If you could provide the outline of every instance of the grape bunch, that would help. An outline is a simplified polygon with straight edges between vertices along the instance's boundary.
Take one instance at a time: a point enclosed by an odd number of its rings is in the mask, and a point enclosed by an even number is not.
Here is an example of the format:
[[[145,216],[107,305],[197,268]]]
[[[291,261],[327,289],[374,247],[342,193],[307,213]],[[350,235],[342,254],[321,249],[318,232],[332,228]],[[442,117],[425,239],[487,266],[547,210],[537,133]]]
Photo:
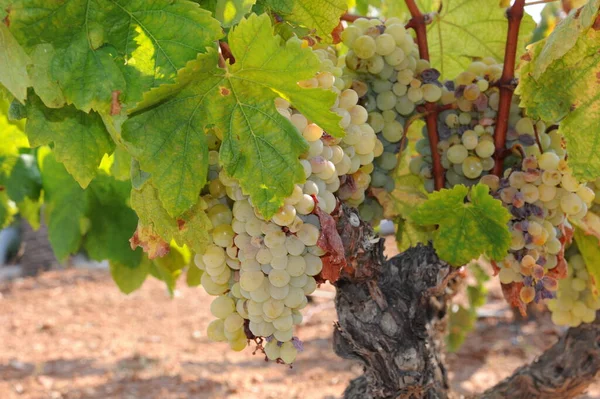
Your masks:
[[[404,129],[407,118],[415,113],[416,106],[426,101],[435,102],[441,98],[443,87],[437,80],[439,73],[429,67],[429,62],[419,59],[418,49],[412,37],[406,30],[403,23],[398,18],[390,18],[384,23],[376,18],[370,20],[359,18],[342,32],[343,43],[349,50],[342,59],[345,65],[346,83],[355,89],[368,113],[368,123],[374,131],[382,145],[375,154],[374,166],[371,176],[371,187],[384,189],[390,193],[394,188],[394,181],[390,173],[398,164],[398,153],[403,145]],[[358,208],[364,221],[375,221],[381,219],[383,212],[381,205],[373,198],[367,198]]]
[[[547,305],[552,314],[552,320],[554,324],[561,326],[568,326],[575,327],[582,323],[590,323],[594,321],[596,317],[596,311],[600,309],[600,299],[594,296],[591,289],[592,282],[586,268],[586,264],[581,254],[579,254],[575,247],[570,247],[567,259],[568,266],[567,277],[558,283],[557,297],[547,301]]]
[[[580,184],[572,175],[565,160],[566,152],[563,140],[557,129],[547,128],[544,122],[531,120],[518,105],[519,99],[515,96],[510,108],[506,147],[510,152],[504,161],[504,176],[500,178],[491,174],[494,164],[495,145],[493,136],[499,107],[499,90],[496,84],[503,70],[491,57],[473,63],[454,80],[445,82],[439,104],[446,109],[438,114],[438,135],[440,139],[437,150],[441,156],[441,163],[446,171],[445,184],[448,189],[459,184],[471,186],[480,182],[489,186],[493,196],[501,201],[513,216],[509,223],[512,240],[509,253],[498,265],[499,279],[505,285],[520,284],[519,298],[524,303],[552,297],[558,286],[557,279],[564,277],[564,265],[559,267],[568,239],[567,230],[571,229],[568,219],[581,219],[594,201],[594,192],[584,184]],[[411,172],[422,177],[426,190],[433,191],[431,150],[425,130],[422,138],[416,144],[417,156],[410,161],[409,168]]]
[[[495,151],[493,136],[499,101],[499,90],[494,85],[501,75],[502,69],[493,59],[488,58],[471,63],[467,70],[459,75],[455,80],[445,81],[439,105],[449,108],[438,114],[438,133],[439,141],[437,150],[440,154],[442,166],[446,169],[446,188],[459,184],[470,186],[477,183],[480,177],[489,173],[494,166],[493,156]],[[420,155],[412,159],[409,166],[411,173],[422,177],[426,189],[431,193],[434,188],[431,162],[431,151],[426,129],[423,129],[423,138],[416,143],[416,150]],[[512,107],[510,116],[513,127],[517,117],[518,107]],[[510,131],[514,132],[511,126]]]
[[[594,199],[594,192],[584,184],[580,184],[573,176],[564,159],[549,150],[538,157],[534,155],[526,156],[520,164],[506,170],[502,180],[490,174],[481,180],[491,187],[493,195],[500,199],[514,217],[508,222],[512,238],[509,253],[500,264],[499,277],[502,284],[521,283],[520,298],[523,303],[552,297],[557,288],[557,278],[564,278],[564,268],[557,268],[564,254],[564,249],[568,242],[566,230],[571,229],[568,219],[579,220],[586,214]]]
[[[319,219],[314,213],[316,207],[330,214],[338,205],[338,198],[354,206],[362,202],[369,184],[373,158],[381,145],[373,130],[367,123],[367,111],[358,104],[358,96],[354,90],[345,88],[335,54],[325,49],[315,51],[321,60],[322,69],[315,78],[299,82],[300,87],[319,87],[339,94],[333,110],[342,117],[341,124],[347,135],[342,139],[332,137],[291,106],[286,100],[279,98],[274,102],[278,112],[288,119],[309,144],[309,148],[299,161],[304,169],[306,181],[302,184],[297,184],[278,212],[269,221],[261,215],[237,182],[220,169],[218,162],[219,139],[209,134],[209,182],[202,195],[208,206],[208,215],[213,225],[212,242],[204,252],[195,256],[195,265],[204,271],[200,282],[208,293],[217,296],[211,304],[211,312],[217,318],[208,325],[208,338],[217,341],[227,341],[233,350],[243,350],[251,339],[258,339],[268,359],[292,364],[303,344],[294,336],[293,327],[303,322],[300,310],[307,305],[307,297],[316,289],[318,277],[323,267],[322,257],[326,252],[317,245],[321,232]]]

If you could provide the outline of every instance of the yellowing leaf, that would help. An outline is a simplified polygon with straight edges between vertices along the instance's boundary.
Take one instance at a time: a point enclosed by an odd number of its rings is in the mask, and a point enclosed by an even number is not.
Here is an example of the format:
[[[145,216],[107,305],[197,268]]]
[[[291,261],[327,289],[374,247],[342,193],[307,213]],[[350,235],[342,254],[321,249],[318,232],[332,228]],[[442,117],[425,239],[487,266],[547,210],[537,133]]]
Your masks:
[[[508,211],[503,207],[501,202],[488,194],[488,187],[482,184],[478,184],[471,189],[470,194],[468,188],[463,185],[458,185],[451,189],[446,189],[430,194],[428,200],[417,208],[411,215],[412,220],[421,225],[438,225],[438,229],[434,232],[433,237],[434,246],[440,258],[455,266],[461,266],[482,255],[486,255],[494,260],[500,260],[506,255],[510,244],[510,235],[507,224],[511,217]],[[464,202],[468,194],[470,198],[469,202]]]
[[[86,112],[91,110],[108,111],[114,91],[121,91],[121,101],[132,105],[139,100],[144,92],[153,87],[173,82],[178,70],[221,37],[222,33],[219,23],[197,4],[186,0],[65,0],[59,1],[37,0],[21,0],[12,2],[9,8],[10,30],[22,46],[29,49],[41,44],[50,44],[56,51],[50,63],[50,74],[61,89],[67,102]]]
[[[182,215],[177,218],[171,217],[162,206],[158,198],[156,189],[150,184],[145,184],[139,191],[135,189],[131,191],[131,206],[137,213],[142,226],[148,226],[161,236],[165,241],[170,242],[172,238],[178,243],[182,245],[187,245],[196,252],[202,253],[211,240],[209,232],[212,228],[211,222],[205,212],[206,205],[200,197],[194,206]]]
[[[592,0],[579,12],[570,14],[548,38],[531,46],[520,71],[520,81],[517,91],[521,99],[521,104],[533,118],[540,118],[551,123],[560,122],[559,129],[566,139],[569,153],[568,161],[576,177],[585,180],[592,180],[600,176],[600,98],[600,32],[593,27],[594,22],[600,14],[600,0]]]
[[[346,0],[265,0],[264,4],[274,12],[288,21],[316,30],[317,35],[327,42],[331,42],[331,34],[334,28],[338,25],[341,16],[347,9],[347,5]]]
[[[444,78],[453,78],[465,69],[475,57],[493,57],[499,62],[503,61],[508,25],[504,8],[499,7],[498,0],[445,0],[442,5],[442,10],[440,14],[434,14],[434,20],[428,28],[427,34],[430,51],[431,65],[439,70]],[[535,26],[532,18],[526,14],[523,18],[519,32],[519,39],[517,47],[517,57],[524,52],[531,32]]]
[[[31,84],[27,71],[27,65],[31,64],[31,60],[13,36],[5,24],[0,21],[0,83],[6,87],[13,95],[17,99],[23,103],[27,94],[27,89]]]
[[[56,159],[64,164],[67,170],[84,189],[96,175],[99,166],[104,155],[113,151],[115,145],[105,128],[101,118],[96,112],[85,113],[76,109],[72,106],[68,106],[58,109],[47,108],[37,96],[30,95],[27,104],[27,121],[25,129],[32,146],[36,147],[42,145],[53,143]]]
[[[304,180],[304,172],[297,158],[307,150],[307,144],[295,127],[275,110],[274,99],[283,95],[302,113],[334,136],[342,136],[344,132],[339,125],[340,116],[330,111],[336,97],[332,91],[300,88],[296,82],[313,77],[319,69],[319,61],[310,48],[302,48],[299,40],[293,38],[285,44],[275,35],[268,16],[264,14],[243,19],[229,34],[229,44],[236,61],[234,65],[226,65],[224,69],[218,67],[218,54],[213,51],[201,55],[180,72],[177,84],[163,86],[148,93],[137,110],[149,109],[135,114],[123,125],[122,134],[133,156],[139,160],[142,170],[149,172],[166,210],[175,217],[196,203],[199,192],[206,182],[207,168],[207,147],[204,136],[209,128],[223,137],[220,153],[220,160],[227,172],[239,180],[243,189],[250,194],[254,203],[265,217],[270,217],[281,207],[284,198],[291,194],[294,184]]]

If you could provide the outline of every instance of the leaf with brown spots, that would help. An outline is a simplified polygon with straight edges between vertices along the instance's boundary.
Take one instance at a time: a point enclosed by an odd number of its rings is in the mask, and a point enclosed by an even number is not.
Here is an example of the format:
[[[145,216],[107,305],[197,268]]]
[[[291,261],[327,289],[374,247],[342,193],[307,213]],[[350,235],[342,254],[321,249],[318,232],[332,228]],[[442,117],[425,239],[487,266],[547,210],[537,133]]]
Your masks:
[[[164,256],[169,253],[170,249],[169,243],[163,240],[161,236],[154,231],[151,226],[145,226],[139,223],[137,228],[130,240],[131,248],[134,251],[139,245],[147,254],[149,259],[153,259]]]
[[[323,281],[328,280],[333,284],[339,279],[341,272],[347,265],[344,246],[341,238],[337,230],[337,224],[335,220],[332,216],[321,209],[320,207],[316,206],[314,212],[319,219],[321,227],[321,234],[317,242],[317,246],[327,252],[321,259],[323,263],[323,268],[319,276]]]
[[[110,114],[114,116],[120,114],[122,108],[120,103],[119,100],[120,91],[117,90],[112,92],[111,107],[111,109]]]

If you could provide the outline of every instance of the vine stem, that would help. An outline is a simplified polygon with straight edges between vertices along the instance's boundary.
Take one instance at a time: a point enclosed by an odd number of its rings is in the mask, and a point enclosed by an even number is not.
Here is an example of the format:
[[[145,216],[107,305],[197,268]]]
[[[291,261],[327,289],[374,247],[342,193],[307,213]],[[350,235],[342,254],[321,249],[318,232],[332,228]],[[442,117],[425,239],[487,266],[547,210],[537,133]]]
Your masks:
[[[503,162],[509,116],[514,88],[514,75],[516,59],[516,55],[520,25],[524,12],[525,0],[516,0],[512,7],[507,9],[508,29],[504,60],[503,71],[499,83],[500,96],[497,120],[494,132],[495,156],[494,154],[495,164],[493,170],[494,174],[500,177],[503,171]]]
[[[438,151],[438,144],[439,140],[437,126],[438,106],[434,103],[426,102],[425,109],[427,114],[426,119],[426,124],[427,128],[432,160],[432,171],[434,179],[434,185],[436,190],[441,190],[444,186],[444,169],[441,163],[441,157]],[[429,61],[429,54],[426,29],[427,19],[426,15],[422,14],[414,0],[404,0],[410,12],[411,18],[406,27],[411,28],[415,31],[420,58]]]
[[[235,59],[227,42],[219,41],[220,53],[220,55],[225,59],[223,60],[228,60],[230,65],[234,64],[235,63]]]
[[[360,18],[367,19],[373,19],[372,17],[357,15],[346,13],[340,17],[340,20],[349,22],[353,22]]]

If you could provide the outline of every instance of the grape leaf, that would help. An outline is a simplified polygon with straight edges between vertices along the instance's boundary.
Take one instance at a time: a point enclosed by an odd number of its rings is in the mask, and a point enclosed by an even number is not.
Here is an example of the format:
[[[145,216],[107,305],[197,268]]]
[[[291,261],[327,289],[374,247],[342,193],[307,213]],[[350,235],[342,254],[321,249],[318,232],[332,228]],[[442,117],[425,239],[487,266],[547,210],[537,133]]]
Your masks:
[[[113,154],[113,161],[110,167],[110,174],[118,180],[123,181],[132,179],[130,173],[132,158],[123,146],[117,145]]]
[[[171,297],[174,293],[177,278],[181,275],[183,268],[189,264],[190,260],[190,254],[186,247],[179,247],[171,243],[171,249],[165,257],[155,259],[152,263],[150,270],[150,273],[155,277],[165,282]]]
[[[595,23],[600,14],[600,0],[594,0],[582,8],[580,13],[571,13],[548,38],[532,45],[520,69],[520,81],[517,91],[521,99],[521,106],[527,109],[529,115],[552,123],[560,121],[559,130],[565,137],[570,155],[568,161],[576,177],[585,180],[592,180],[600,176],[600,132],[597,128],[600,123],[600,92],[596,89],[600,83],[600,29]]]
[[[151,262],[144,258],[138,265],[131,267],[115,262],[109,262],[111,275],[121,292],[129,294],[142,286],[149,272]]]
[[[186,283],[189,287],[193,287],[198,286],[201,284],[201,278],[204,272],[194,265],[196,264],[191,263],[188,268],[187,270],[186,277]]]
[[[41,217],[42,199],[41,199],[35,201],[25,197],[23,201],[17,203],[18,212],[20,217],[25,219],[31,226],[35,230],[39,229],[41,222]]]
[[[410,216],[415,223],[422,225],[438,225],[438,229],[433,234],[434,247],[440,258],[455,266],[461,266],[482,255],[486,255],[494,260],[503,259],[509,249],[510,241],[510,235],[507,224],[511,217],[500,201],[495,199],[488,194],[488,187],[479,183],[470,190],[463,185],[458,185],[451,189],[446,189],[430,194],[428,200],[417,208]],[[470,202],[465,203],[465,197],[469,194]]]
[[[7,116],[9,109],[9,102],[0,99],[0,186],[6,185],[14,167],[17,162],[21,148],[29,148],[29,143],[22,129],[23,123],[20,121],[10,121]]]
[[[428,26],[427,35],[430,51],[431,65],[440,71],[443,77],[453,78],[465,69],[475,57],[493,57],[499,62],[503,61],[508,24],[505,14],[505,9],[498,7],[498,0],[444,0],[441,14],[435,14],[432,24]],[[527,14],[522,17],[517,48],[517,57],[524,52],[530,34],[535,27],[533,19]]]
[[[6,182],[6,187],[7,193],[11,199],[16,202],[20,202],[27,198],[34,200],[39,199],[42,184],[40,172],[35,157],[29,154],[22,154],[16,158],[16,161],[9,177]]]
[[[76,109],[72,106],[68,106],[58,109],[47,108],[37,96],[30,95],[27,104],[27,121],[25,130],[33,147],[49,144],[53,141],[56,160],[63,162],[66,168],[84,189],[96,175],[99,165],[104,155],[113,151],[114,143],[105,128],[100,116],[94,112],[87,114]]]
[[[31,64],[31,60],[29,57],[13,36],[6,25],[0,21],[0,83],[6,87],[13,95],[16,99],[23,103],[27,95],[27,89],[31,83],[27,71],[27,65]]]
[[[155,86],[174,81],[177,71],[216,40],[222,35],[219,23],[197,4],[184,0],[158,0],[150,2],[143,0],[70,0],[50,2],[43,0],[20,0],[13,3],[9,10],[10,29],[21,44],[29,48],[41,43],[50,43],[56,51],[51,63],[50,73],[60,86],[68,103],[84,111],[109,109],[112,93],[116,91],[123,92],[123,100],[133,103],[140,99],[143,92]]]
[[[214,16],[220,21],[223,27],[230,27],[238,23],[245,15],[249,13],[256,1],[257,0],[217,0],[215,8],[215,12]]]
[[[429,226],[426,227],[415,224],[411,219],[398,216],[394,220],[397,227],[396,234],[396,242],[398,251],[403,252],[412,247],[420,243],[427,243],[431,238],[433,229]]]
[[[383,0],[381,6],[382,14],[386,19],[392,17],[396,17],[402,20],[406,20],[410,18],[410,13],[406,5],[405,1],[387,0]],[[440,6],[441,0],[416,0],[415,2],[419,9],[423,13],[429,13],[438,10]]]
[[[545,38],[550,35],[562,18],[563,9],[561,4],[554,3],[546,4],[540,14],[541,19],[533,33],[531,43],[534,43]]]
[[[16,209],[10,200],[7,194],[4,190],[0,190],[0,230],[7,226],[12,222],[14,214],[16,213]]]
[[[91,258],[98,260],[108,259],[124,266],[133,268],[140,264],[142,257],[142,250],[131,251],[128,240],[135,230],[137,225],[137,214],[127,205],[132,185],[128,182],[117,181],[114,177],[101,173],[90,185],[86,192],[89,211],[87,215],[90,221],[90,227],[85,237],[84,247]]]
[[[43,182],[46,222],[48,226],[48,237],[57,259],[62,260],[79,249],[82,242],[80,223],[81,219],[85,217],[88,209],[88,202],[84,191],[66,170],[64,166],[55,159],[54,154],[48,153],[43,160]]]
[[[330,111],[336,96],[331,91],[299,88],[297,82],[314,76],[318,69],[318,60],[310,48],[302,48],[298,39],[292,39],[283,46],[279,37],[273,36],[273,30],[268,15],[253,15],[239,23],[229,34],[229,44],[236,61],[234,65],[226,65],[224,69],[217,67],[218,54],[213,51],[203,54],[181,71],[177,84],[163,86],[148,93],[138,110],[151,107],[144,112],[136,113],[124,124],[122,134],[133,156],[139,160],[142,169],[150,173],[165,207],[171,215],[177,215],[196,203],[199,191],[206,183],[207,166],[205,130],[211,127],[222,140],[220,160],[228,173],[239,180],[242,188],[250,194],[254,203],[265,217],[269,218],[277,211],[296,183],[304,180],[303,170],[297,158],[308,149],[306,142],[290,122],[279,114],[273,104],[274,98],[284,96],[310,120],[318,124],[330,134],[338,137],[344,134],[339,125],[340,116]]]
[[[341,15],[345,13],[347,9],[347,0],[263,0],[264,6],[284,19],[293,23],[301,25],[316,30],[316,34],[326,42],[331,42],[331,34],[334,28],[338,25]]]
[[[594,292],[597,293],[600,288],[600,264],[597,259],[600,259],[600,243],[597,236],[587,234],[580,228],[576,226],[574,235],[577,246],[585,261],[587,270],[591,277],[595,288]]]
[[[211,241],[209,232],[212,228],[211,222],[205,212],[206,205],[202,199],[198,197],[196,205],[177,218],[171,217],[163,207],[158,197],[157,190],[150,184],[145,184],[139,191],[135,189],[131,191],[131,206],[137,212],[141,224],[149,226],[162,237],[165,241],[169,242],[173,239],[180,244],[188,245],[193,251],[202,253]]]
[[[146,226],[138,223],[138,227],[129,241],[132,249],[139,247],[145,252],[150,260],[165,256],[170,250],[170,244],[166,241],[158,234],[154,230],[151,226]]]
[[[34,46],[30,56],[32,60],[32,64],[28,68],[28,70],[32,85],[36,93],[47,107],[52,108],[60,108],[65,105],[65,99],[62,91],[59,85],[52,77],[50,71],[52,59],[55,55],[55,50],[51,44],[46,43]]]
[[[138,160],[132,159],[131,163],[130,172],[131,177],[132,185],[136,190],[140,190],[143,186],[150,178],[150,174],[141,170]]]

